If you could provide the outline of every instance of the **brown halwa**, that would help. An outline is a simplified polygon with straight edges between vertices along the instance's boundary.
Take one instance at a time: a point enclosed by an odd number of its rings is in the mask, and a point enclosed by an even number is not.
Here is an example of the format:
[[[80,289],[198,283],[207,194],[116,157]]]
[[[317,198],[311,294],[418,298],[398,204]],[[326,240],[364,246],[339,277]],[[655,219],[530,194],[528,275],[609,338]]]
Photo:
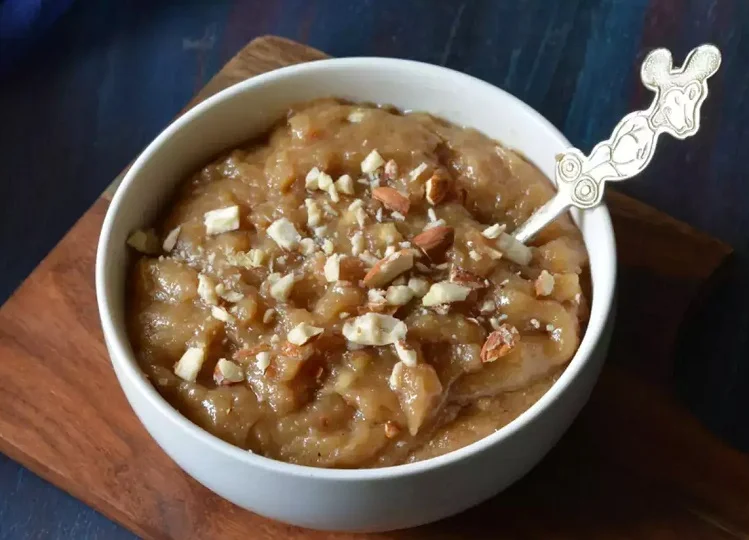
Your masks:
[[[507,235],[554,193],[548,180],[522,157],[476,131],[455,126],[430,115],[324,99],[297,106],[265,136],[217,159],[185,181],[154,231],[134,233],[128,242],[143,254],[134,265],[129,282],[129,333],[140,365],[160,393],[190,420],[229,443],[275,459],[309,466],[347,468],[382,467],[426,459],[463,447],[501,428],[532,405],[553,384],[578,347],[587,315],[587,302],[581,286],[587,271],[587,255],[579,232],[567,216],[561,217],[526,248]]]

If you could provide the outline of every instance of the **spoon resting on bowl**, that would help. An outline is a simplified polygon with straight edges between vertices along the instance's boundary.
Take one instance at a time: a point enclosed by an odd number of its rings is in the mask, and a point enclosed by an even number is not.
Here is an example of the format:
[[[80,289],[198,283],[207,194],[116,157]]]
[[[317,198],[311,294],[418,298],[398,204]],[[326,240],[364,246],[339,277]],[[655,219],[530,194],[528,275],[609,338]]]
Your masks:
[[[663,48],[652,51],[645,59],[641,68],[641,78],[644,86],[656,93],[648,110],[631,112],[619,122],[610,138],[597,144],[587,157],[574,147],[557,156],[555,172],[557,192],[553,198],[534,212],[528,220],[516,229],[512,235],[519,242],[526,243],[557,217],[571,207],[590,210],[601,202],[606,182],[617,182],[632,178],[646,168],[653,156],[659,136],[665,132],[678,139],[684,139],[695,134],[700,126],[700,108],[708,94],[707,79],[717,72],[721,62],[721,53],[714,45],[706,44],[692,49],[681,68],[673,68],[671,52]]]

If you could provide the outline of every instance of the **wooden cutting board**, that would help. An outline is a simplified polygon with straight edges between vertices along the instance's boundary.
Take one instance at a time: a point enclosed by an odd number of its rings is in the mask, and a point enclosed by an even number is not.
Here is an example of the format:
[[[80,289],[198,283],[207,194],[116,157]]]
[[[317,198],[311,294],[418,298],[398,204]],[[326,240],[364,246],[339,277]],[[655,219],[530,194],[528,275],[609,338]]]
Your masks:
[[[619,311],[611,355],[589,404],[560,443],[533,472],[493,500],[453,518],[417,529],[374,535],[378,539],[467,538],[749,538],[749,457],[729,448],[709,433],[675,400],[671,390],[671,361],[676,335],[685,314],[731,251],[727,246],[628,197],[611,192],[608,201],[614,220],[620,260]],[[154,443],[136,419],[119,388],[102,341],[94,293],[94,258],[97,239],[108,202],[108,192],[86,213],[0,310],[0,450],[144,538],[342,539],[356,536],[302,530],[264,519],[220,499],[184,474]],[[191,106],[229,85],[274,68],[325,57],[320,51],[279,38],[266,36],[250,43],[193,99]]]

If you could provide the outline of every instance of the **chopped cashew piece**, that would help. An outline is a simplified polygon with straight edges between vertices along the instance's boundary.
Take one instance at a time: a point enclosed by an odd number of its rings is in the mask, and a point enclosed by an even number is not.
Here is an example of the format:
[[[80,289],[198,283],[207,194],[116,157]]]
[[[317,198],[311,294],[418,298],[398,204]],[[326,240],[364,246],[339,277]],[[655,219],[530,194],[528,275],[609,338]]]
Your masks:
[[[394,343],[395,350],[401,362],[408,367],[416,367],[418,360],[418,355],[417,351],[410,346],[408,344],[405,340],[401,340]]]
[[[197,289],[198,295],[207,305],[217,305],[218,301],[216,290],[217,285],[214,279],[206,274],[200,273],[198,276],[198,287]]]
[[[162,247],[165,252],[171,252],[175,246],[181,231],[181,226],[177,226],[177,227],[170,231],[165,238],[163,242]]]
[[[256,359],[257,367],[264,373],[269,366],[271,360],[271,356],[270,352],[266,351],[262,351],[256,355]]]
[[[272,223],[266,231],[269,237],[277,243],[281,247],[285,249],[291,250],[297,247],[301,239],[301,236],[295,227],[293,223],[286,218],[280,218]]]
[[[386,295],[386,300],[389,305],[400,306],[407,304],[414,296],[413,290],[406,285],[393,285],[388,288]]]
[[[128,245],[137,251],[144,254],[156,254],[160,251],[159,246],[159,242],[153,230],[144,231],[140,230],[136,230],[131,234],[127,240],[127,245]]]
[[[485,238],[492,239],[496,239],[506,230],[506,225],[502,224],[495,224],[487,228],[481,233]]]
[[[537,296],[548,296],[552,294],[555,284],[555,279],[553,275],[546,270],[542,270],[542,271],[536,280],[534,284],[535,292]]]
[[[354,183],[352,178],[349,174],[344,174],[337,179],[334,184],[338,192],[348,195],[354,195]]]
[[[367,174],[373,173],[385,164],[384,160],[375,148],[367,156],[361,163],[361,167],[362,173]]]
[[[287,334],[287,340],[292,344],[300,346],[305,344],[312,338],[321,334],[325,331],[323,328],[316,327],[306,323],[300,323]]]
[[[433,306],[461,301],[465,300],[471,291],[471,288],[460,285],[447,281],[442,281],[432,285],[427,293],[422,299],[423,306]]]
[[[507,233],[502,232],[497,240],[497,245],[502,253],[510,260],[520,265],[524,266],[529,264],[532,258],[532,254],[531,249],[523,244]]]
[[[192,347],[187,349],[178,362],[174,365],[174,373],[183,380],[191,382],[195,382],[198,374],[202,366],[205,359],[205,353],[202,348]]]
[[[324,266],[324,274],[326,281],[333,283],[340,279],[340,254],[333,254],[328,257]]]
[[[204,222],[207,235],[215,235],[230,231],[237,230],[240,224],[239,219],[239,207],[236,205],[211,211],[204,213]]]
[[[269,290],[271,297],[280,302],[286,302],[291,294],[296,278],[292,272],[281,277],[276,276],[275,278],[268,277],[268,279],[271,283],[270,290]]]
[[[225,386],[241,382],[244,380],[244,373],[241,367],[226,359],[222,358],[217,361],[213,376],[215,383],[220,386]]]
[[[321,223],[322,217],[322,211],[319,205],[316,200],[311,198],[305,199],[305,204],[307,212],[307,223],[308,227],[312,228],[317,227]]]
[[[363,345],[380,346],[392,344],[398,341],[405,339],[407,332],[406,324],[398,319],[389,315],[378,314],[370,312],[345,322],[343,329],[343,335],[349,341],[356,344]]]

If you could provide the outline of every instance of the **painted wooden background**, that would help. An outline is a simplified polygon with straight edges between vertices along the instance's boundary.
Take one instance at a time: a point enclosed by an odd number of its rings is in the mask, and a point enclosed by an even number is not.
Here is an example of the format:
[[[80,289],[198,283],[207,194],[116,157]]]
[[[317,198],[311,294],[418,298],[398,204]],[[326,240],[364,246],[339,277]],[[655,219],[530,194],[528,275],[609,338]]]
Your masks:
[[[710,428],[739,448],[749,451],[749,200],[749,98],[749,2],[742,0],[253,0],[238,1],[178,0],[79,0],[0,82],[0,301],[4,300],[131,158],[156,135],[199,88],[248,40],[269,32],[306,42],[335,56],[360,55],[396,56],[440,64],[475,75],[514,93],[548,117],[575,144],[585,150],[604,137],[623,114],[651,100],[639,83],[638,66],[647,51],[660,45],[672,48],[679,63],[688,49],[707,40],[718,44],[725,58],[721,73],[711,81],[711,96],[703,110],[703,131],[687,142],[664,141],[650,170],[623,190],[732,244],[739,253],[722,286],[714,291],[683,336],[675,374],[680,395]],[[0,539],[33,538],[129,538],[130,534],[0,455]],[[0,55],[11,46],[0,42]]]

